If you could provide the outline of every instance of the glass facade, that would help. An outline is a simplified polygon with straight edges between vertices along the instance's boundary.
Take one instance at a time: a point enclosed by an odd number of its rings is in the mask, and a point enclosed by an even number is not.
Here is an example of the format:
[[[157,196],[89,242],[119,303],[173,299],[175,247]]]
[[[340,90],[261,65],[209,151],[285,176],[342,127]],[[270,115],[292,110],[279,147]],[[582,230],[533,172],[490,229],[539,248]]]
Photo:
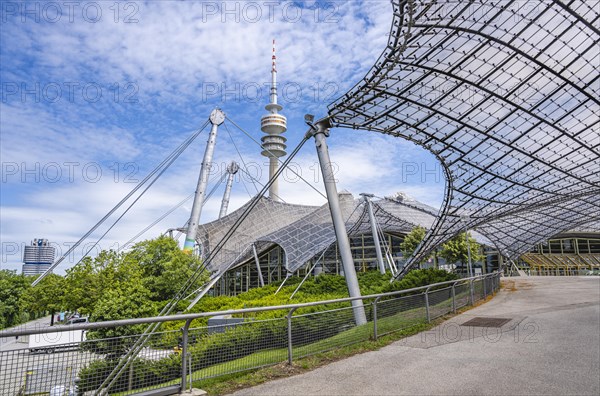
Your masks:
[[[234,268],[226,271],[220,280],[213,289],[212,295],[235,295],[260,286],[260,280],[255,259],[251,257]],[[324,252],[320,252],[291,273],[295,276],[303,276],[314,267],[313,276],[321,273],[343,275],[343,268],[337,243],[332,243]],[[258,255],[262,277],[265,285],[280,281],[286,278],[285,259],[285,252],[278,244],[271,244],[265,248]],[[378,265],[375,247],[371,233],[349,236],[356,272],[378,271]],[[386,249],[389,249],[389,254],[397,268],[402,268],[406,260],[403,256],[400,246],[405,236],[398,233],[384,232],[385,242],[381,244],[387,271],[387,263],[385,259]],[[484,272],[497,268],[497,264],[487,264],[491,259],[495,263],[499,262],[497,252],[485,248],[484,252],[490,256],[484,263],[473,263],[474,268],[479,268]],[[432,267],[436,265],[432,259],[422,267]],[[438,262],[441,268],[444,268],[444,260],[438,257]],[[447,268],[454,269],[454,265]]]
[[[539,244],[535,247],[534,252],[544,254],[600,254],[600,236],[597,238],[570,238],[550,239],[549,241]]]
[[[549,275],[553,276],[578,275],[593,275],[600,274],[600,234],[566,235],[563,234],[548,240],[535,246],[532,251],[521,256],[521,263],[524,264],[523,268],[533,275]]]

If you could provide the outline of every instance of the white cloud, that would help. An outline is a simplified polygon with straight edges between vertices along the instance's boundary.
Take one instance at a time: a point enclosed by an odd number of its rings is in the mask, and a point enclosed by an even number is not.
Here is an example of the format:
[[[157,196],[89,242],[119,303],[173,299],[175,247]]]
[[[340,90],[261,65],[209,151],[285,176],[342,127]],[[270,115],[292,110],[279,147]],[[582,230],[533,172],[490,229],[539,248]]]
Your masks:
[[[271,39],[277,39],[278,73],[280,84],[299,87],[301,96],[280,95],[288,121],[289,152],[306,130],[301,120],[304,113],[326,114],[326,105],[356,83],[371,66],[385,46],[391,20],[391,5],[387,2],[333,2],[333,8],[314,10],[321,2],[303,2],[299,20],[294,22],[293,5],[284,13],[285,2],[274,9],[273,21],[264,5],[258,21],[240,1],[239,23],[233,14],[214,13],[206,7],[212,2],[127,2],[136,5],[138,23],[123,23],[123,19],[135,9],[121,9],[116,24],[111,2],[101,2],[102,20],[96,24],[85,21],[79,9],[71,24],[65,14],[59,23],[21,21],[20,14],[2,25],[2,80],[19,91],[12,94],[3,87],[0,152],[3,164],[17,163],[16,174],[2,174],[2,241],[20,245],[40,236],[60,244],[76,241],[135,185],[122,181],[131,170],[138,181],[205,120],[212,107],[220,106],[256,139],[260,139],[259,122],[268,93],[264,88],[260,100],[252,102],[241,90],[244,84],[269,82]],[[432,163],[431,157],[396,139],[362,132],[335,130],[329,140],[332,160],[340,165],[338,188],[355,193],[372,192],[382,196],[401,190],[430,204],[439,204],[444,183],[423,182],[412,177],[403,182],[403,162]],[[206,139],[203,133],[102,243],[103,248],[123,243],[194,190]],[[280,183],[281,194],[287,202],[321,205],[325,199],[290,173]],[[323,192],[313,141],[309,141],[295,161],[306,180]],[[262,171],[260,182],[267,182],[267,169],[256,145],[229,124],[230,130],[247,163]],[[192,203],[187,203],[143,236],[150,237],[186,222]],[[219,135],[215,162],[221,165],[240,158],[223,127]],[[58,182],[50,182],[42,169],[50,163],[56,163],[67,173],[66,161],[78,163],[72,182],[65,173]],[[248,180],[245,187],[239,182],[235,183],[229,211],[242,206],[256,190]],[[203,220],[217,218],[223,185],[204,208]],[[95,184],[79,173],[85,164],[97,164],[104,173]],[[3,245],[1,268],[20,269],[21,254],[7,255],[7,247]],[[81,90],[90,84],[101,87],[103,96],[96,102]],[[21,182],[23,162],[39,174],[37,182],[29,175]],[[39,99],[22,91],[23,85],[30,90],[39,85]],[[52,102],[52,89],[59,85],[63,96]],[[210,83],[219,88],[213,96],[204,91]],[[78,84],[71,96],[66,84]],[[135,91],[134,102],[125,100]],[[115,177],[115,162],[120,172]]]

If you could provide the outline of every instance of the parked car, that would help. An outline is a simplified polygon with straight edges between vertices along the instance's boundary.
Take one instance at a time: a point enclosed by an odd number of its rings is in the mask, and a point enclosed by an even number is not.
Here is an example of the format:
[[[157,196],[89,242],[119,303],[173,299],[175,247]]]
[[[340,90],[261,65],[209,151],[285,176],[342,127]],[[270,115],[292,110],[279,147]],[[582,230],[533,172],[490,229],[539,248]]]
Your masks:
[[[87,323],[89,322],[88,317],[78,317],[76,318],[72,318],[68,320],[66,324],[69,325],[85,323]]]

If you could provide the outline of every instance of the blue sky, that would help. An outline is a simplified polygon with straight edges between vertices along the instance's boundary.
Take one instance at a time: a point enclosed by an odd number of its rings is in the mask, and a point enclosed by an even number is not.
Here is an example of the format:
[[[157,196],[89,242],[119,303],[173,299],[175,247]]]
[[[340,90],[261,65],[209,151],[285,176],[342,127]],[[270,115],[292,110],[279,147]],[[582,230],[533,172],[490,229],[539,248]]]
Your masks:
[[[0,121],[2,166],[1,223],[2,252],[1,269],[21,269],[22,247],[34,238],[48,238],[62,253],[91,227],[168,154],[206,120],[212,108],[218,107],[256,139],[261,139],[260,120],[267,102],[272,38],[277,39],[279,98],[288,119],[288,151],[292,150],[306,131],[303,114],[325,115],[327,105],[359,81],[384,49],[391,20],[391,7],[388,1],[294,2],[235,2],[188,1],[112,2],[2,2],[0,69],[2,93]],[[441,202],[444,183],[442,171],[430,154],[408,142],[372,133],[334,129],[329,140],[331,156],[337,167],[338,189],[354,193],[369,192],[381,197],[401,191],[437,208]],[[99,246],[103,249],[112,248],[127,240],[194,191],[206,139],[204,132]],[[232,159],[240,162],[232,138],[255,176],[264,184],[267,178],[266,160],[256,145],[231,124],[219,130],[214,168],[217,173]],[[320,205],[325,199],[290,173],[280,183],[281,195],[286,202]],[[310,141],[295,159],[295,169],[315,187],[323,192],[314,145]],[[151,238],[169,228],[183,226],[192,207],[189,201],[142,237]],[[256,190],[247,178],[234,184],[230,210],[240,207]],[[223,185],[203,209],[202,222],[217,218]],[[56,270],[59,274],[75,263],[84,250],[79,249]],[[86,242],[92,242],[103,232],[102,228]]]

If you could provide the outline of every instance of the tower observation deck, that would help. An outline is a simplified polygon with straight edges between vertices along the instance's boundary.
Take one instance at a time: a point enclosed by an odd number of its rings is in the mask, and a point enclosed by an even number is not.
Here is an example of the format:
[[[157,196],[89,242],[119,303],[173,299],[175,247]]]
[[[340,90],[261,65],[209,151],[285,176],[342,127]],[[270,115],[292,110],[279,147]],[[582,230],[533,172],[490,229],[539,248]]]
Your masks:
[[[286,138],[281,135],[287,131],[287,118],[278,112],[284,108],[277,103],[277,84],[276,80],[277,76],[276,66],[275,43],[273,39],[272,65],[271,74],[270,103],[264,107],[269,112],[261,118],[261,129],[266,135],[261,138],[263,151],[260,153],[269,159],[269,177],[271,180],[278,169],[278,158],[286,155]],[[275,179],[269,190],[269,197],[276,201],[280,201],[278,185],[278,181]]]

